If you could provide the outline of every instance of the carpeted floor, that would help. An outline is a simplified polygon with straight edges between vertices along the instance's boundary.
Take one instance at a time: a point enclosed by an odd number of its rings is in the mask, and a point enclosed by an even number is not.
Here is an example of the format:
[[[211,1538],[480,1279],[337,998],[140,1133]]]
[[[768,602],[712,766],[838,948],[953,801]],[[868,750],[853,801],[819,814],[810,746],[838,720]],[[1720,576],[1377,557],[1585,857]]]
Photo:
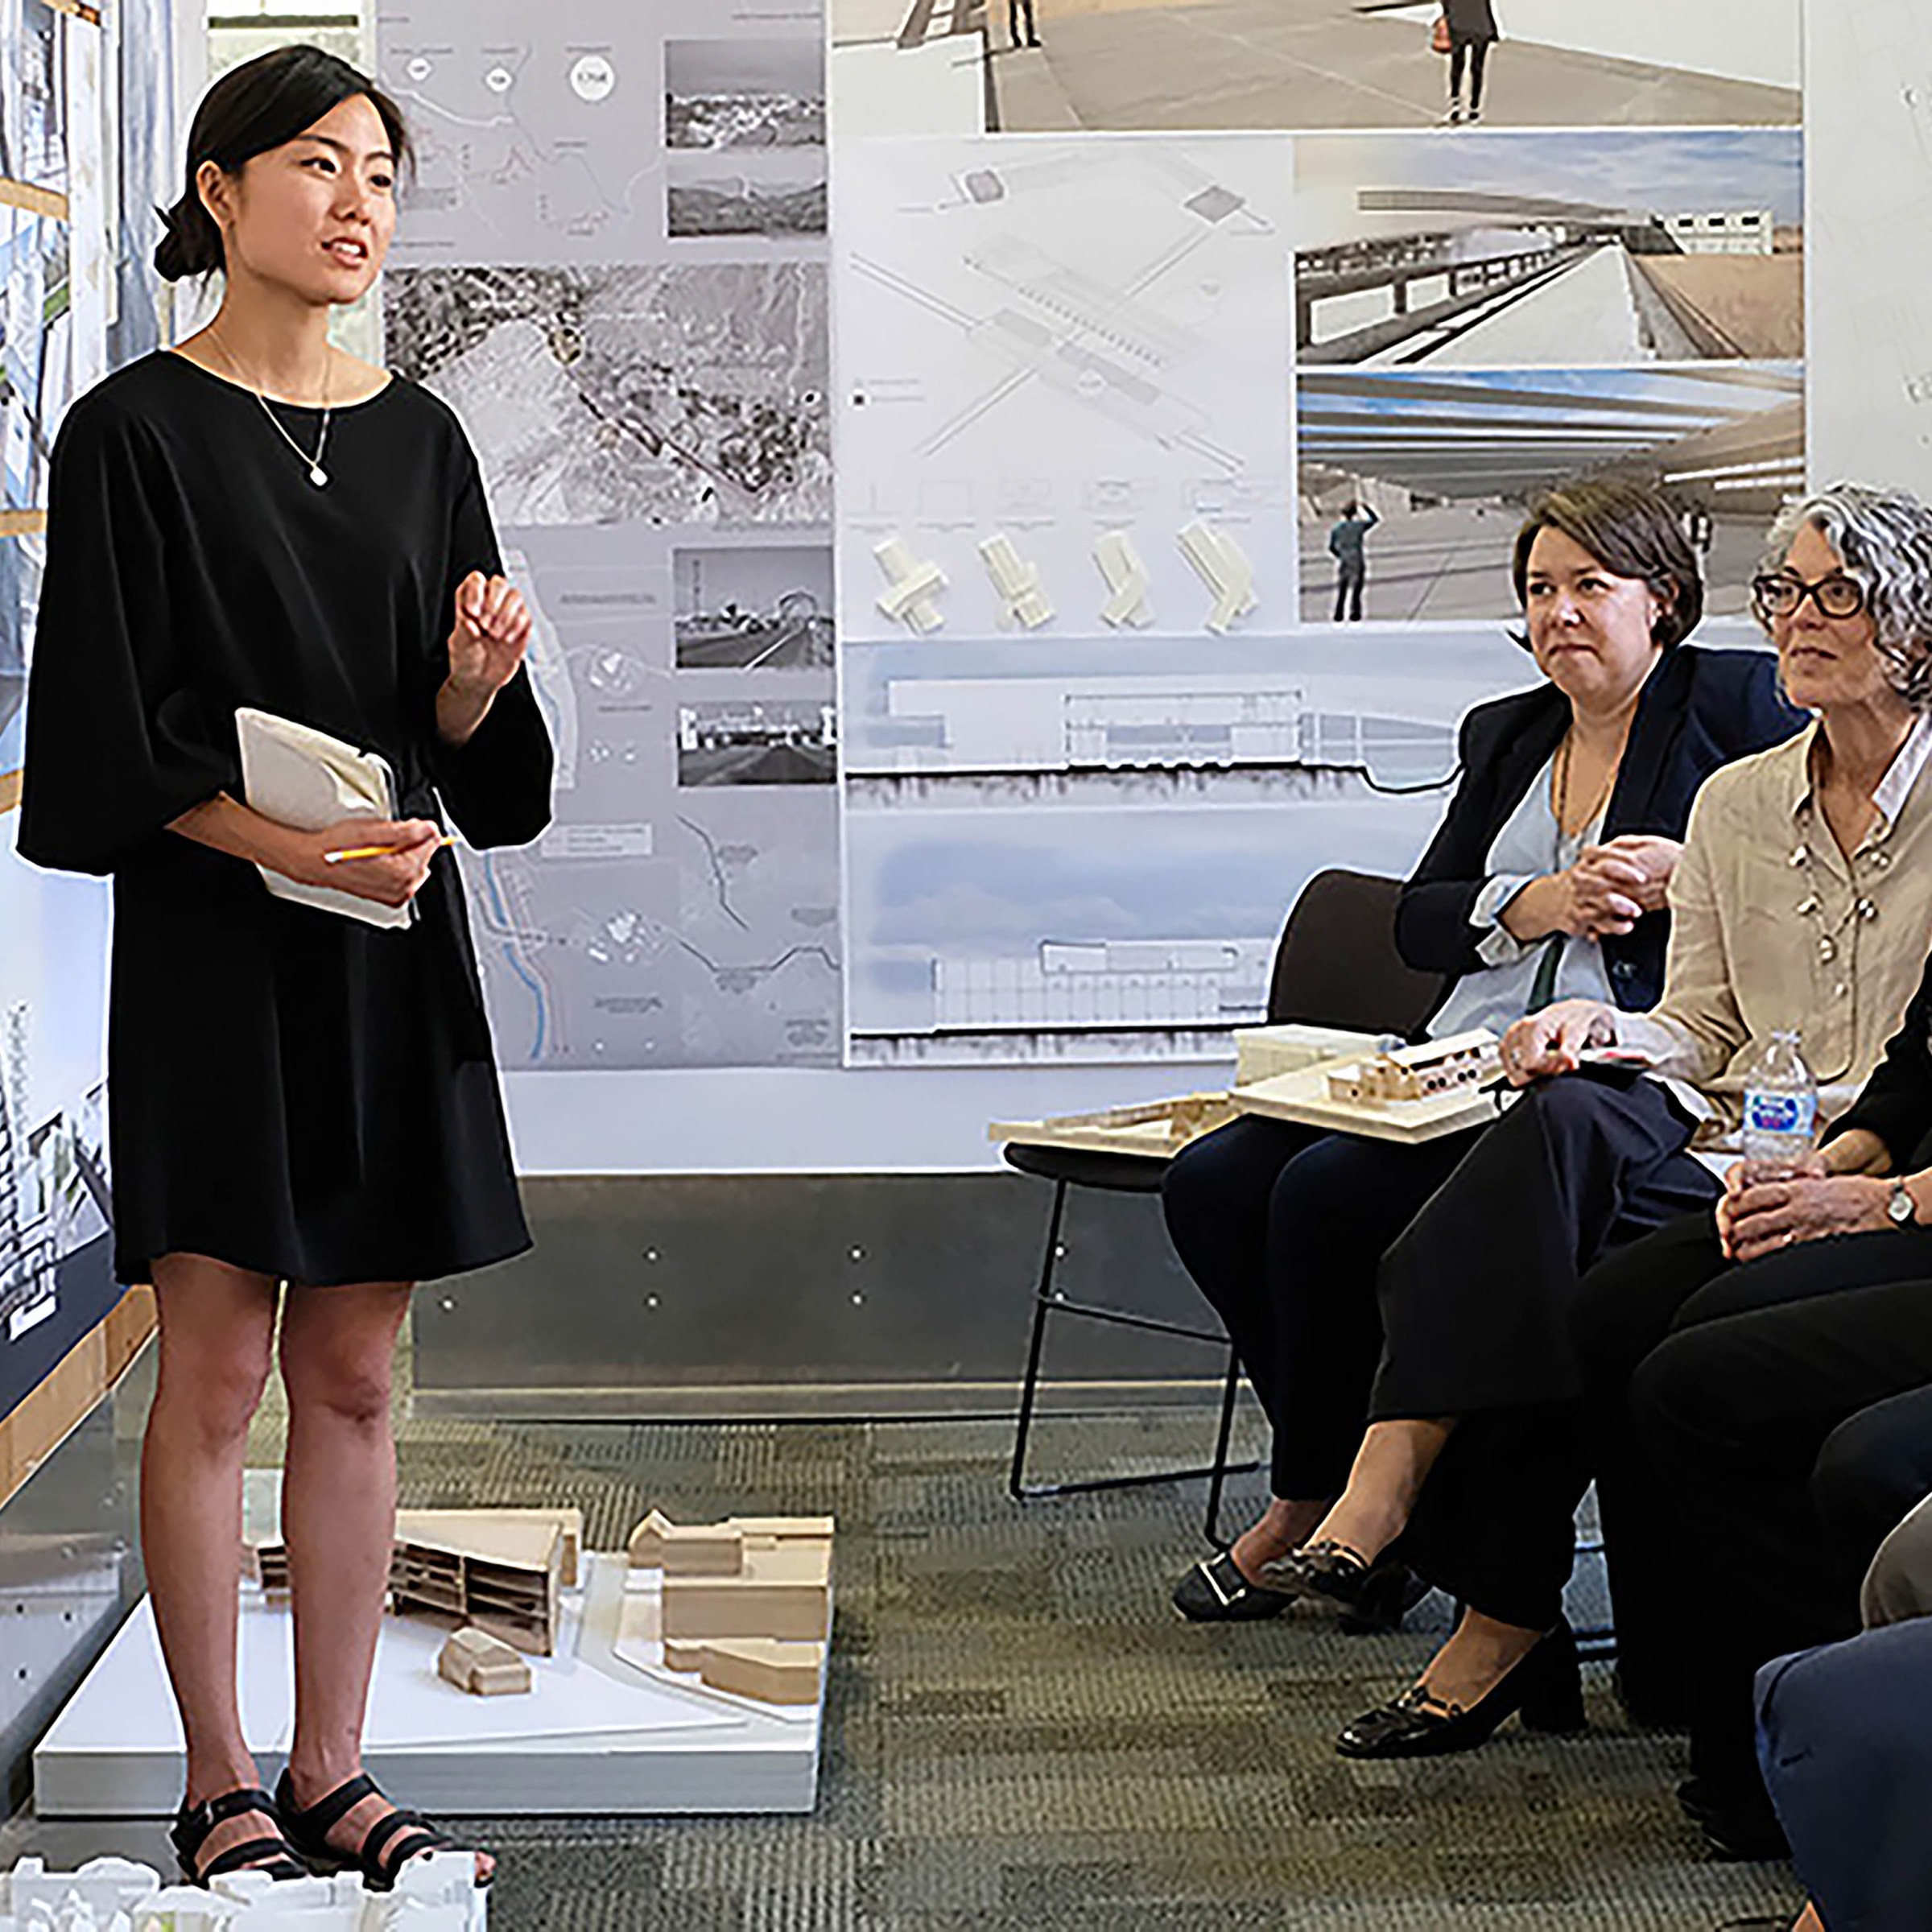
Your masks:
[[[1477,1754],[1415,1767],[1350,1765],[1329,1748],[1336,1726],[1406,1682],[1446,1625],[1446,1606],[1431,1598],[1400,1637],[1347,1639],[1311,1611],[1250,1628],[1188,1628],[1166,1605],[1172,1577],[1202,1551],[1198,1484],[1016,1505],[1003,1491],[1010,1424],[597,1426],[489,1425],[402,1422],[403,1501],[422,1506],[571,1501],[584,1507],[592,1546],[613,1546],[653,1503],[684,1521],[771,1509],[836,1514],[837,1609],[819,1806],[809,1818],[474,1822],[504,1861],[490,1915],[496,1932],[725,1932],[843,1928],[1191,1929],[1302,1926],[1355,1932],[1570,1932],[1710,1928],[1793,1906],[1794,1888],[1782,1868],[1713,1864],[1674,1816],[1667,1786],[1678,1772],[1676,1743],[1626,1729],[1599,1665],[1591,1667],[1591,1736],[1571,1741],[1530,1739],[1512,1725]],[[1038,1462],[1124,1471],[1195,1451],[1199,1421],[1123,1418],[1043,1424]],[[8,1848],[85,1856],[103,1834],[15,1823]],[[260,1460],[279,1449],[272,1412],[257,1434]],[[1231,1521],[1259,1494],[1251,1476],[1232,1495]]]

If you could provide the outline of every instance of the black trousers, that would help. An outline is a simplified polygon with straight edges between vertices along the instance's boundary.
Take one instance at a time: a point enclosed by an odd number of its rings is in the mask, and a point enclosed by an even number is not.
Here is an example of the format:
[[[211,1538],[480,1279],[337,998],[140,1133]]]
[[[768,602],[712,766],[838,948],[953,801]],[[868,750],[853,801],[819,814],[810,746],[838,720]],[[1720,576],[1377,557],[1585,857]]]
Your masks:
[[[1465,60],[1467,58],[1471,82],[1471,109],[1480,110],[1489,43],[1484,39],[1467,39],[1459,37],[1453,39],[1451,53],[1450,91],[1452,97],[1460,97]]]
[[[1662,1724],[1689,1719],[1689,1637],[1674,1501],[1685,1474],[1649,1437],[1654,1422],[1638,1411],[1636,1381],[1647,1357],[1675,1335],[1794,1300],[1932,1275],[1932,1231],[1920,1228],[1812,1242],[1737,1268],[1724,1261],[1711,1216],[1699,1212],[1607,1257],[1586,1275],[1576,1299],[1576,1355],[1584,1368],[1584,1414],[1617,1629],[1617,1671],[1633,1716]],[[1923,1492],[1910,1404],[1891,1419],[1881,1414],[1826,1447],[1831,1429],[1811,1440],[1805,1467],[1818,1501],[1798,1505],[1806,1535],[1827,1542],[1835,1596],[1850,1575],[1855,1612],[1859,1575],[1874,1549]],[[1904,1381],[1836,1413],[1833,1424],[1914,1382],[1909,1369]],[[1738,1331],[1722,1328],[1701,1345],[1726,1344]],[[1831,1316],[1814,1309],[1802,1318],[1802,1330]],[[1767,1391],[1742,1391],[1753,1406]]]
[[[1569,1077],[1533,1086],[1480,1141],[1388,1253],[1379,1285],[1386,1350],[1369,1405],[1373,1418],[1455,1417],[1458,1423],[1426,1483],[1402,1542],[1402,1554],[1421,1574],[1486,1615],[1522,1629],[1547,1629],[1556,1622],[1574,1557],[1574,1515],[1588,1480],[1577,1398],[1581,1384],[1570,1340],[1571,1311],[1582,1272],[1608,1249],[1640,1236],[1716,1194],[1717,1180],[1686,1151],[1693,1126],[1659,1084],[1645,1080]]]
[[[1414,1146],[1363,1139],[1249,1117],[1194,1141],[1170,1162],[1162,1191],[1167,1227],[1179,1258],[1223,1320],[1274,1430],[1271,1492],[1282,1499],[1322,1501],[1342,1489],[1364,1430],[1369,1388],[1383,1345],[1375,1283],[1383,1253],[1478,1138],[1481,1129]]]
[[[1752,1678],[1773,1657],[1852,1634],[1857,1629],[1859,1582],[1880,1542],[1932,1484],[1932,1230],[1885,1231],[1810,1242],[1738,1267],[1723,1260],[1709,1217],[1698,1216],[1608,1258],[1583,1282],[1576,1311],[1577,1352],[1587,1368],[1586,1415],[1596,1465],[1625,1695],[1638,1715],[1689,1718],[1693,1769],[1732,1802],[1761,1796],[1752,1740]]]
[[[1339,565],[1333,621],[1362,621],[1367,572],[1366,562],[1344,561]]]

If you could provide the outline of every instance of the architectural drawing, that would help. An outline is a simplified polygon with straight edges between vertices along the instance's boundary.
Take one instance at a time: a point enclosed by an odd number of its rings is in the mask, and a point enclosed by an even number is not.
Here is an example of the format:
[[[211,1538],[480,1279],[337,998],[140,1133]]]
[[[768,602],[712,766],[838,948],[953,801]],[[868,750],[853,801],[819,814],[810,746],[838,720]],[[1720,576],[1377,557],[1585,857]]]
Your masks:
[[[1051,590],[1057,634],[1105,635],[1109,588],[1096,576],[1094,545],[1104,531],[1123,532],[1148,569],[1152,605],[1179,616],[1212,605],[1176,540],[1199,521],[1224,531],[1249,559],[1261,601],[1251,624],[1290,621],[1294,563],[1286,535],[1288,158],[1282,143],[1237,139],[1156,144],[1115,140],[1013,145],[997,140],[867,141],[841,153],[834,277],[842,315],[836,378],[840,472],[839,555],[843,620],[852,638],[903,635],[905,613],[881,607],[879,546],[894,538],[947,580],[946,625],[969,636],[994,632],[1009,602],[986,572],[980,546],[1002,534]]]
[[[846,651],[845,834],[851,1063],[905,1066],[1209,1057],[1230,1051],[1229,1030],[1260,1018],[1280,923],[1302,882],[1331,864],[1402,875],[1428,839],[1453,783],[1456,723],[1472,704],[1526,682],[1523,657],[1501,625],[1208,639],[1124,634],[1104,642],[1026,638],[958,644],[940,654],[923,642],[855,646]]]
[[[1458,364],[1468,366],[1604,365],[1715,359],[1790,360],[1803,353],[1802,131],[1781,128],[1489,134],[1477,142],[1445,144],[1416,135],[1319,135],[1297,141],[1296,347],[1299,363]]]
[[[541,840],[522,850],[463,857],[473,927],[499,1059],[510,1069],[836,1064],[840,1037],[836,807],[827,712],[832,701],[829,549],[823,542],[773,544],[749,535],[691,543],[683,531],[630,525],[507,530],[505,551],[537,618],[537,692],[560,744],[555,820]]]
[[[391,271],[385,312],[390,359],[399,372],[423,383],[459,411],[479,450],[493,512],[503,523],[802,524],[829,520],[831,468],[825,387],[828,353],[824,270],[811,262],[568,269],[428,269]]]
[[[1805,378],[1802,364],[1703,363],[1667,368],[1471,371],[1331,369],[1302,371],[1297,384],[1298,466],[1303,621],[1328,620],[1338,599],[1338,568],[1328,539],[1350,504],[1368,506],[1379,518],[1365,539],[1365,613],[1370,621],[1447,620],[1516,614],[1509,568],[1512,538],[1533,494],[1563,480],[1594,473],[1663,487],[1681,506],[1705,570],[1708,613],[1740,618],[1766,527],[1785,496],[1804,485]]]
[[[0,0],[0,179],[60,192],[67,189],[68,149],[67,53],[64,15],[45,0]]]

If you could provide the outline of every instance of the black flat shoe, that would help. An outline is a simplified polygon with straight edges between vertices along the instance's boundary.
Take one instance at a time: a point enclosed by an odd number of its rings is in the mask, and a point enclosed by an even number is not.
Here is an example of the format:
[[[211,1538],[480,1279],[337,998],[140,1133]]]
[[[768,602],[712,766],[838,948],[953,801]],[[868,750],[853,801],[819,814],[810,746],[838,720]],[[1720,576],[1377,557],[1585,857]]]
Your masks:
[[[1177,1583],[1170,1599],[1181,1616],[1193,1622],[1236,1622],[1276,1617],[1291,1607],[1293,1595],[1249,1583],[1236,1564],[1230,1551],[1224,1551],[1195,1564]]]
[[[211,1878],[244,1870],[262,1871],[276,1880],[303,1878],[309,1875],[281,1830],[280,1814],[270,1794],[259,1788],[239,1788],[196,1805],[183,1804],[168,1832],[184,1881],[204,1888]],[[249,1814],[262,1814],[277,1829],[239,1842],[200,1864],[197,1856],[208,1837],[220,1824]]]
[[[1304,1546],[1262,1567],[1261,1576],[1266,1586],[1294,1595],[1319,1596],[1334,1601],[1359,1616],[1365,1612],[1375,1566],[1359,1553],[1338,1542],[1324,1539]]]
[[[1339,1629],[1349,1635],[1385,1634],[1401,1631],[1407,1612],[1429,1594],[1431,1585],[1404,1565],[1385,1557],[1377,1561],[1363,1582],[1360,1602],[1356,1608],[1341,1607],[1337,1620]]]
[[[1559,1621],[1475,1705],[1466,1707],[1437,1700],[1420,1684],[1412,1686],[1389,1703],[1355,1719],[1338,1735],[1335,1749],[1344,1757],[1357,1759],[1426,1757],[1477,1748],[1511,1715],[1521,1713],[1525,1728],[1566,1735],[1586,1728],[1574,1636],[1566,1621]]]

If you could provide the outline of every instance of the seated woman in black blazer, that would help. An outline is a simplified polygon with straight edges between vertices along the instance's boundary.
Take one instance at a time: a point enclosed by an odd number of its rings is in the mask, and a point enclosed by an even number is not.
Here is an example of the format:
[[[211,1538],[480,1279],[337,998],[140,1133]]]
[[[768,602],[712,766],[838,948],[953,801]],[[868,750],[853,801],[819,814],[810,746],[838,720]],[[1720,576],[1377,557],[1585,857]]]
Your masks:
[[[1577,483],[1538,499],[1516,539],[1512,574],[1542,684],[1473,708],[1461,727],[1462,778],[1443,824],[1402,898],[1396,939],[1412,965],[1455,976],[1431,1033],[1505,1026],[1554,998],[1583,993],[1641,1010],[1660,993],[1667,919],[1663,900],[1693,795],[1707,774],[1729,760],[1789,737],[1799,721],[1779,697],[1769,658],[1685,646],[1703,611],[1700,572],[1673,508],[1657,494],[1618,482]],[[1194,1620],[1241,1620],[1278,1614],[1293,1595],[1265,1587],[1262,1569],[1307,1538],[1346,1481],[1362,1432],[1381,1338],[1375,1287],[1381,1256],[1485,1129],[1408,1147],[1248,1117],[1197,1141],[1172,1162],[1162,1191],[1167,1224],[1179,1255],[1224,1322],[1274,1430],[1270,1505],[1229,1550],[1190,1569],[1174,1592],[1176,1607]],[[1405,1568],[1381,1564],[1352,1606],[1356,1627],[1393,1628],[1415,1591]],[[1689,1203],[1673,1195],[1657,1203],[1657,1218]]]

